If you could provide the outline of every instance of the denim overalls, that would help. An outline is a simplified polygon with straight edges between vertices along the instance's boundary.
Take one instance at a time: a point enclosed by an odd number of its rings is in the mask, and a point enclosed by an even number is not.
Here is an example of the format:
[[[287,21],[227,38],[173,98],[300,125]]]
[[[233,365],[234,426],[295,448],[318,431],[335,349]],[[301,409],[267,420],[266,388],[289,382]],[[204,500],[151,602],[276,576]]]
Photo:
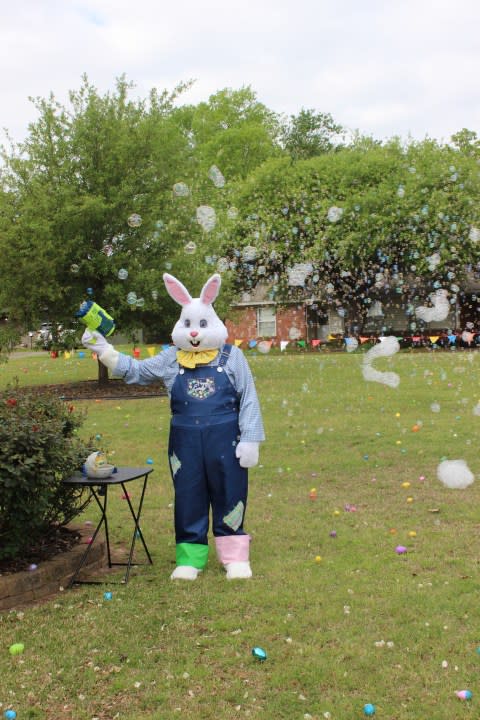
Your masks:
[[[207,562],[208,548],[209,508],[212,507],[213,535],[217,537],[244,535],[243,522],[247,499],[248,471],[241,467],[235,455],[235,449],[240,437],[239,422],[239,398],[224,369],[232,346],[225,344],[217,366],[200,365],[193,369],[181,367],[172,387],[171,396],[171,408],[172,414],[169,443],[169,459],[175,494],[175,526],[177,549],[177,565],[190,565],[202,569]]]

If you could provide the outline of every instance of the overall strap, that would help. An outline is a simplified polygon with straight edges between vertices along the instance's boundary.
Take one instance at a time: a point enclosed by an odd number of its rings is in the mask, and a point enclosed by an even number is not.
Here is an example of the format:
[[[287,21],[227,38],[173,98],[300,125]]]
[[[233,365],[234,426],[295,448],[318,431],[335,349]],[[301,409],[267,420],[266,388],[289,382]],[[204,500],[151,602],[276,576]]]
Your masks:
[[[230,344],[225,344],[223,348],[219,359],[218,366],[223,367],[224,367],[229,358],[232,347],[232,345]]]

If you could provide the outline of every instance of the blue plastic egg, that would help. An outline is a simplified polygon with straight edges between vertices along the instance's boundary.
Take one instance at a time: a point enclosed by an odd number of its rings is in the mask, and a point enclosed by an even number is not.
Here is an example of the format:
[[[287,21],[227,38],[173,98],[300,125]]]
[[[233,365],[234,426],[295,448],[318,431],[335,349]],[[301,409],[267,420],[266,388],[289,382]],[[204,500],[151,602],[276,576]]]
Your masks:
[[[373,716],[375,713],[375,707],[372,703],[368,703],[364,705],[363,710],[365,715],[368,716]]]
[[[265,661],[267,658],[267,654],[265,650],[259,647],[255,647],[252,649],[252,653],[253,657],[260,661]]]

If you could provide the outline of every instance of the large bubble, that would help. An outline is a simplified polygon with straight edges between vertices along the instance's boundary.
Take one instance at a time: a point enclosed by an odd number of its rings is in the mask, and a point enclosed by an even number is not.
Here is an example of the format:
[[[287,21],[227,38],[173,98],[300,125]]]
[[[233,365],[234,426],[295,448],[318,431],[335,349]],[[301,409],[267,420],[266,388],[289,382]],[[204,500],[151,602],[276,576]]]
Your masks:
[[[469,239],[473,242],[479,242],[480,240],[480,229],[477,228],[472,226],[470,229],[469,234]]]
[[[390,357],[399,351],[400,347],[399,343],[396,337],[392,336],[381,338],[379,343],[369,350],[364,357],[362,370],[363,376],[365,380],[379,382],[394,388],[398,387],[400,382],[400,378],[398,374],[390,371],[382,372],[373,367],[372,362],[378,358],[385,357]]]
[[[190,191],[188,186],[183,182],[178,182],[173,185],[173,194],[177,197],[185,197],[189,195]]]
[[[450,312],[450,304],[447,297],[448,293],[445,289],[439,289],[430,295],[430,299],[434,307],[420,306],[416,308],[415,313],[417,317],[425,322],[441,321],[447,318]]]
[[[339,221],[341,218],[344,212],[342,208],[335,206],[331,206],[333,207],[330,207],[327,213],[327,217],[329,221],[333,223]]]
[[[467,463],[463,460],[444,460],[437,466],[437,477],[445,486],[451,489],[465,489],[474,482],[474,476],[468,467]]]
[[[135,213],[133,213],[128,217],[127,222],[130,227],[135,228],[139,227],[142,223],[142,218],[139,214]]]
[[[212,165],[209,170],[208,175],[212,181],[215,187],[220,188],[224,187],[225,183],[225,179],[223,175],[219,169],[216,165]]]
[[[184,246],[184,252],[187,254],[193,254],[196,252],[197,248],[195,242],[191,241]]]
[[[257,248],[253,246],[249,245],[248,245],[243,248],[242,253],[242,259],[246,262],[251,262],[255,260],[257,256]]]
[[[197,221],[202,228],[205,232],[209,232],[215,227],[216,223],[216,214],[214,208],[206,205],[202,205],[197,208],[196,213],[196,217]]]

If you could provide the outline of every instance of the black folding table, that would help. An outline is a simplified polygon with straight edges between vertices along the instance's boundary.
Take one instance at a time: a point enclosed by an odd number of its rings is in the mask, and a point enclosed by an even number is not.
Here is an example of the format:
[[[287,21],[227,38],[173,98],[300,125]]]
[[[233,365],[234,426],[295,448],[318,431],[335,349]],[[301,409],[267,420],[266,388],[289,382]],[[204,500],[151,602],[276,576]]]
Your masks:
[[[149,475],[154,469],[149,467],[120,467],[109,477],[104,479],[98,478],[91,478],[79,473],[63,481],[64,484],[73,487],[84,487],[89,489],[101,512],[101,516],[90,541],[80,560],[79,564],[68,585],[69,589],[75,584],[86,584],[104,582],[96,580],[79,580],[78,576],[85,564],[93,544],[100,530],[104,525],[108,560],[108,567],[119,566],[126,566],[126,572],[121,582],[126,584],[129,578],[131,567],[136,565],[153,563],[140,526],[140,518]],[[113,562],[111,556],[107,511],[108,491],[110,487],[120,485],[124,493],[123,497],[127,502],[134,525],[128,558],[127,562]],[[144,479],[140,498],[136,511],[132,504],[125,484],[137,479]],[[137,538],[140,539],[148,559],[148,563],[139,563],[133,562],[134,549]]]

